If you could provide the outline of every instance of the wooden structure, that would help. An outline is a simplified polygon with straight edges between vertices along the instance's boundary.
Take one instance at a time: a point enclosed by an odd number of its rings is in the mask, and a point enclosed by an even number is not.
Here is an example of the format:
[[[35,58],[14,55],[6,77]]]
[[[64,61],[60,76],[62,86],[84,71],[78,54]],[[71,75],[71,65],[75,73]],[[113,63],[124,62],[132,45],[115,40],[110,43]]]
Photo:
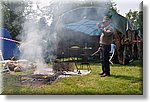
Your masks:
[[[115,34],[114,39],[115,39],[114,41],[116,45],[117,49],[116,47],[117,52],[118,60],[120,64],[126,64],[130,62],[131,60],[136,59],[142,59],[143,57],[143,40],[141,38],[143,37],[139,35],[137,31],[138,30],[128,30],[126,33],[126,35],[122,35],[121,33],[117,31]]]

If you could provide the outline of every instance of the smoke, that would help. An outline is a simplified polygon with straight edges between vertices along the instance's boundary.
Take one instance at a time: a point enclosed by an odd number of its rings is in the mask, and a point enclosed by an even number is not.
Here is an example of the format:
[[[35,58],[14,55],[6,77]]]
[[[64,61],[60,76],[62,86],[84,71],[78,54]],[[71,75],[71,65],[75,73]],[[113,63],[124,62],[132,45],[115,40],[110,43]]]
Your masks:
[[[29,21],[25,21],[24,25],[23,23],[23,28],[24,30],[23,31],[24,35],[22,41],[23,42],[20,46],[21,56],[22,59],[26,59],[33,62],[37,63],[39,65],[44,62],[44,60],[42,56],[43,56],[42,45],[43,42],[42,39],[46,32],[42,30],[40,26],[41,26],[41,25],[37,23],[33,23],[33,19],[32,22],[30,19]],[[45,67],[44,64],[43,67]],[[37,67],[38,69],[38,66]]]
[[[110,5],[107,4],[111,3],[110,0],[100,0],[102,1],[95,0],[89,1],[91,0],[76,0],[76,3],[75,1],[73,2],[71,1],[68,5],[68,2],[64,3],[64,7],[61,7],[61,10],[59,10],[58,15],[60,11],[61,13],[59,17],[58,24],[60,25],[56,25],[58,26],[69,23],[73,23],[78,22],[83,19],[97,20],[102,20],[102,19],[106,13],[108,13]],[[63,24],[59,24],[61,23],[63,23]],[[58,28],[60,28],[59,26]]]
[[[23,24],[22,25],[23,30],[22,31],[21,37],[22,43],[20,46],[20,50],[21,54],[20,58],[22,59],[26,59],[32,62],[36,63],[37,67],[37,71],[41,71],[48,67],[46,63],[44,62],[47,60],[51,61],[52,58],[53,60],[55,56],[53,54],[54,50],[58,49],[57,48],[56,43],[57,45],[57,40],[56,33],[51,33],[50,30],[50,26],[53,19],[50,11],[49,14],[51,15],[47,15],[48,11],[42,13],[42,10],[45,11],[45,8],[47,5],[46,6],[42,5],[44,7],[39,7],[40,3],[36,4],[36,6],[35,7],[35,2],[31,2],[31,3],[27,5],[31,5],[30,12],[27,7],[24,11],[26,14],[24,15],[27,15]]]

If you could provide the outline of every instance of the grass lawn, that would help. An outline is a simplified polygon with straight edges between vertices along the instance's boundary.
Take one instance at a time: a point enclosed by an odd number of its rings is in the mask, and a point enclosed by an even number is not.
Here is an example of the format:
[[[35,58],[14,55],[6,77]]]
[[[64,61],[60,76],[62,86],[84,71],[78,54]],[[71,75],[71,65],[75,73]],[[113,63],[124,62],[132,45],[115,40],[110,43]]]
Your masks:
[[[2,94],[27,94],[53,94],[62,95],[66,94],[77,95],[75,94],[83,95],[81,94],[88,95],[112,95],[142,95],[143,93],[143,76],[142,74],[143,70],[142,66],[142,62],[138,60],[139,61],[135,61],[127,65],[111,65],[111,76],[109,77],[101,77],[98,75],[101,71],[101,65],[99,64],[91,64],[92,71],[90,74],[83,76],[76,76],[64,78],[56,81],[48,85],[36,86],[19,86],[15,84],[14,78],[18,73],[13,74],[14,75],[9,75],[8,78],[4,78],[4,90]],[[19,73],[19,74],[23,74],[21,73]]]

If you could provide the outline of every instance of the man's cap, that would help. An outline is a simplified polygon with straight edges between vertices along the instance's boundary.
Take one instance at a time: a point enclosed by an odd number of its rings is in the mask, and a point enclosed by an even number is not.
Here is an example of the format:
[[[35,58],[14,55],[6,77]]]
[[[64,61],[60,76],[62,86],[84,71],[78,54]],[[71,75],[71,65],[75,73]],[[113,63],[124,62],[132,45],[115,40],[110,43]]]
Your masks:
[[[102,21],[102,22],[106,22],[110,20],[111,19],[107,16],[104,16],[103,20]]]

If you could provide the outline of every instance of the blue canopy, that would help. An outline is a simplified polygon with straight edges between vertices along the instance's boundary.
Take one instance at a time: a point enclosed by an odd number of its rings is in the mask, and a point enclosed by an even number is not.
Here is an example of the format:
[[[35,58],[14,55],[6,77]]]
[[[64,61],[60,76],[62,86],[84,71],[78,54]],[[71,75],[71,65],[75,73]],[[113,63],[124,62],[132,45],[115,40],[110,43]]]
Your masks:
[[[17,53],[19,50],[17,47],[16,43],[8,40],[0,39],[0,49],[2,52],[3,57],[4,59],[8,59],[14,57]],[[12,39],[11,35],[10,34],[7,29],[3,28],[0,28],[0,37]]]
[[[96,24],[98,21],[92,20],[84,19],[80,21],[75,23],[65,24],[65,26],[64,24],[65,28],[70,29],[77,32],[81,32],[88,35],[92,36],[96,36],[101,34],[101,32],[98,28]]]
[[[78,22],[67,24],[65,24],[65,28],[70,29],[77,32],[81,32],[88,35],[92,36],[96,36],[101,34],[101,30],[99,30],[96,24],[96,23],[100,22],[98,23],[102,23],[102,22],[94,20],[84,19]],[[133,25],[129,20],[117,13],[113,13],[115,14],[112,14],[111,20],[113,25],[115,28],[116,29],[124,35],[126,34],[126,32],[128,29],[133,30],[135,29]]]

